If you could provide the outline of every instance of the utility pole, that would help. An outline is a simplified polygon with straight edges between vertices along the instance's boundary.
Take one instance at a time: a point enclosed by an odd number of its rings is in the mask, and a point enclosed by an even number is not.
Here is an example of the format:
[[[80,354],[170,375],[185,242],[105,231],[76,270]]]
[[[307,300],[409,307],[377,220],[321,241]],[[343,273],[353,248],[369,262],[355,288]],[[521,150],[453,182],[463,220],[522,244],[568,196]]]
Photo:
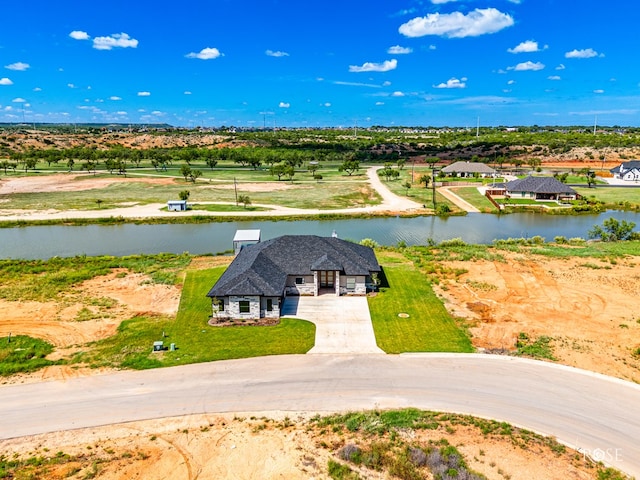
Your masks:
[[[234,177],[234,182],[235,200],[236,206],[238,206],[238,201],[237,184],[236,177]]]

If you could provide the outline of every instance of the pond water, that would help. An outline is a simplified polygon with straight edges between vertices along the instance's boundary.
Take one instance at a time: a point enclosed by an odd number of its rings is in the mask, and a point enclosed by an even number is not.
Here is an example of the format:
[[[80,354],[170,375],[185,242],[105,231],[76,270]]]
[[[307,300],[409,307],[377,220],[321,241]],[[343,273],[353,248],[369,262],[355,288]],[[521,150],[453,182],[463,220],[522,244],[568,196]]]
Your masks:
[[[232,239],[237,229],[260,229],[264,240],[287,234],[314,234],[329,237],[334,230],[340,238],[359,241],[364,238],[370,238],[383,245],[394,245],[404,241],[407,245],[426,244],[429,238],[437,242],[458,237],[469,243],[489,244],[495,239],[541,236],[551,241],[557,235],[586,238],[589,229],[611,217],[640,224],[640,213],[611,211],[596,215],[558,216],[524,213],[506,215],[472,214],[462,217],[424,217],[406,218],[396,217],[323,221],[318,220],[234,222],[199,224],[136,225],[130,224],[111,226],[40,226],[0,229],[0,258],[46,259],[53,256],[96,255],[108,254],[118,256],[141,253],[186,252],[197,254],[223,252],[232,249]]]

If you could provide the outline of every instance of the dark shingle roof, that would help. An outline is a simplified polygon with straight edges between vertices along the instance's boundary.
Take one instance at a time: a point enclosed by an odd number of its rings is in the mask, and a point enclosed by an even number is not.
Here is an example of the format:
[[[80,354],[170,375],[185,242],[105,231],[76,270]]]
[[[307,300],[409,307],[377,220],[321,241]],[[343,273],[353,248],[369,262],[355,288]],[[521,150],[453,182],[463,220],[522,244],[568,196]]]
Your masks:
[[[367,247],[333,237],[322,237],[310,235],[300,236],[286,235],[247,247],[241,251],[206,296],[219,297],[230,295],[254,295],[279,296],[283,293],[288,275],[309,275],[318,270],[336,270],[348,275],[368,275],[381,270],[373,250]]]
[[[632,161],[624,162],[617,166],[611,169],[610,170],[611,173],[615,174],[620,172],[621,167],[623,167],[623,172],[629,171],[633,169],[637,169],[640,170],[640,160],[634,160]]]
[[[537,177],[529,176],[525,178],[511,181],[506,183],[506,189],[510,192],[528,192],[554,194],[576,194],[577,192],[556,179],[551,177]]]

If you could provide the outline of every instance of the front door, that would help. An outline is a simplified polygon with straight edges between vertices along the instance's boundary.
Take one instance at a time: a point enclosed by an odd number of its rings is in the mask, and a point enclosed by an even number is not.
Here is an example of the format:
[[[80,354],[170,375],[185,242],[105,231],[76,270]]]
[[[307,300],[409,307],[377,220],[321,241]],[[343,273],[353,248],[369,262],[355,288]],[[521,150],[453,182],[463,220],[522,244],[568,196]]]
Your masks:
[[[333,288],[335,284],[335,271],[320,271],[320,287],[323,288]]]

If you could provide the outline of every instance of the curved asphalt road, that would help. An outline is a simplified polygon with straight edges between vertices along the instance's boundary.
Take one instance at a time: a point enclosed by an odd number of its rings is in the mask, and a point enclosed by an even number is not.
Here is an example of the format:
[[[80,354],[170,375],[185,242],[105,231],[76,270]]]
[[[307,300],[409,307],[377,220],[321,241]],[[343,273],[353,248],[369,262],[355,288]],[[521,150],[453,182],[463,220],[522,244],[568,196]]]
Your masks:
[[[396,356],[368,355],[305,355],[279,356],[217,362],[139,372],[130,371],[114,374],[0,388],[0,439],[70,429],[146,419],[202,413],[267,411],[326,412],[360,409],[409,407],[465,413],[506,421],[542,433],[555,436],[564,443],[579,448],[632,475],[640,476],[640,386],[631,383],[553,364],[502,356],[478,355],[417,354]]]

